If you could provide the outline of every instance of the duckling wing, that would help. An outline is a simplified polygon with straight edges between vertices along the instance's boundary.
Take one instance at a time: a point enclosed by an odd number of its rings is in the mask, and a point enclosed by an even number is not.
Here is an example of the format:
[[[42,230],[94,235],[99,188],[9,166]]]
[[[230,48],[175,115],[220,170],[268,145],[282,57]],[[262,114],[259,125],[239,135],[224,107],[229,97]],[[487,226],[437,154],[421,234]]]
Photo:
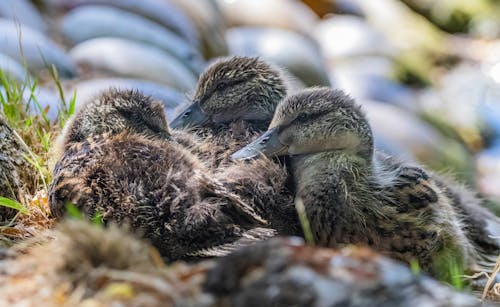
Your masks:
[[[375,165],[375,177],[379,179],[379,184],[386,187],[390,192],[391,197],[395,202],[401,206],[400,210],[419,209],[427,207],[429,205],[438,201],[438,194],[434,186],[433,181],[429,174],[419,166],[412,165],[401,162],[392,157],[386,155],[377,151]]]
[[[193,257],[219,257],[224,256],[240,248],[251,245],[257,242],[265,240],[273,237],[277,235],[277,231],[273,229],[265,228],[261,228],[257,227],[244,232],[241,236],[241,238],[233,242],[219,245],[204,249],[199,250],[192,253],[188,254],[188,256]]]

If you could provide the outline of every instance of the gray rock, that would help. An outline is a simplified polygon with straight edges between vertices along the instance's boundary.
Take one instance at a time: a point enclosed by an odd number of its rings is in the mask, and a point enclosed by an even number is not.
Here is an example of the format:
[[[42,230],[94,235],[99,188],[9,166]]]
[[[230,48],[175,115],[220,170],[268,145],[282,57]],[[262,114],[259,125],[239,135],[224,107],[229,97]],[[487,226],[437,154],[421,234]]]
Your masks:
[[[156,46],[164,50],[177,58],[187,65],[193,72],[200,73],[204,65],[201,54],[195,48],[182,38],[160,25],[141,16],[122,10],[107,6],[99,5],[90,5],[76,8],[65,15],[62,21],[61,26],[62,31],[66,37],[74,43],[77,43],[94,38],[103,37],[115,37],[128,39]]]
[[[226,55],[228,51],[224,36],[226,28],[223,15],[215,0],[206,0],[202,1],[196,0],[168,0],[171,2],[183,10],[183,11],[195,24],[201,36],[205,58],[213,58],[211,57]]]
[[[271,1],[265,0],[235,0],[233,1],[219,0],[217,2],[222,10],[227,23],[229,27],[244,26],[255,26],[285,29],[301,33],[308,36],[312,31],[319,18],[309,7],[300,1],[290,0],[275,0]]]
[[[230,51],[232,54],[248,56],[260,56],[285,68],[300,79],[306,86],[321,85],[329,86],[330,84],[325,68],[325,64],[322,55],[314,41],[304,36],[297,33],[285,30],[268,28],[246,27],[233,28],[228,30],[226,36]]]
[[[413,306],[442,307],[451,306],[481,306],[480,300],[469,294],[459,292],[427,276],[413,274],[407,266],[382,256],[366,248],[354,247],[338,250],[317,248],[306,246],[294,239],[274,239],[239,250],[228,256],[217,259],[216,266],[208,271],[204,287],[206,292],[217,298],[214,306],[333,306],[380,307]]]
[[[170,29],[184,38],[195,46],[199,46],[199,35],[196,29],[183,11],[179,9],[177,5],[169,0],[143,0],[139,1],[135,0],[50,0],[53,6],[69,9],[82,5],[99,4],[112,6],[132,12],[141,15],[162,25]]]
[[[21,64],[16,61],[10,57],[6,55],[2,54],[0,54],[0,69],[7,75],[15,80],[20,82],[24,82],[26,79],[28,73]]]
[[[17,24],[5,19],[0,19],[0,52],[11,57],[21,63],[25,60],[30,71],[35,74],[46,68],[46,64],[55,66],[59,73],[60,77],[65,78],[71,78],[77,76],[76,66],[72,60],[66,55],[64,51],[49,38],[42,33],[27,26]],[[23,48],[21,53],[20,46]],[[21,37],[21,43],[18,42]]]
[[[77,107],[83,102],[98,94],[100,92],[106,90],[111,87],[122,89],[136,89],[162,102],[164,105],[168,121],[173,120],[176,114],[176,110],[179,108],[183,108],[187,105],[187,100],[185,96],[179,92],[171,88],[155,83],[142,80],[117,78],[105,78],[101,79],[94,79],[80,82],[66,91],[67,95],[66,96],[72,95],[75,90],[77,94]]]
[[[361,18],[354,16],[335,16],[327,18],[320,22],[314,32],[314,36],[319,43],[324,55],[328,61],[335,61],[347,57],[373,55],[391,56],[396,54],[396,49],[392,47],[382,33],[376,31]]]
[[[187,92],[195,88],[196,82],[196,77],[192,72],[177,59],[160,49],[152,46],[128,40],[116,38],[96,38],[81,43],[75,46],[70,52],[71,57],[80,65],[86,65],[93,69],[110,72],[118,76],[144,79],[168,85],[182,92]]]
[[[16,21],[20,23],[28,26],[41,32],[47,32],[47,26],[45,22],[34,5],[30,1],[26,0],[2,0],[0,3],[0,16],[4,18],[12,21]]]
[[[357,99],[365,99],[385,102],[407,108],[408,109],[416,109],[416,102],[415,95],[412,90],[394,81],[379,75],[354,71],[347,69],[339,70],[332,70],[334,71],[330,74],[332,83],[337,87],[342,89],[354,98]]]

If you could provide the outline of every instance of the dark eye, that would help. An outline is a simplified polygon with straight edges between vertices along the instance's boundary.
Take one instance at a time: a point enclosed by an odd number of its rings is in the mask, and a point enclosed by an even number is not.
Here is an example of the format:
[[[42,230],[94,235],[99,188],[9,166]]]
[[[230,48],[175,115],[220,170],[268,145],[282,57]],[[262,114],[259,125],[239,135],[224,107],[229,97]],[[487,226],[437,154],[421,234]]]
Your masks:
[[[191,110],[189,109],[187,110],[183,113],[181,117],[184,118],[186,118],[190,116],[191,114]]]
[[[218,91],[220,91],[226,88],[226,84],[222,82],[218,83],[217,82],[216,89]]]
[[[270,138],[269,136],[266,137],[261,139],[259,142],[260,145],[265,145],[268,141]]]
[[[307,115],[308,114],[302,113],[298,115],[296,119],[297,121],[302,122],[306,121],[308,117]]]

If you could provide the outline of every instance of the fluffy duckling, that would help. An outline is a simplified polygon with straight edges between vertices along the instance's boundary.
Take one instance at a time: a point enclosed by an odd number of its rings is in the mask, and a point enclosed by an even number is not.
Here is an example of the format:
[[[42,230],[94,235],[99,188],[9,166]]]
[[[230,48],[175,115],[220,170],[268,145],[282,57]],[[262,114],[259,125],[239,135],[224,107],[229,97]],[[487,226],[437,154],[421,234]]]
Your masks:
[[[266,130],[271,120],[277,105],[285,96],[287,92],[286,78],[283,71],[258,58],[237,56],[218,60],[208,67],[199,78],[193,103],[172,121],[171,128],[176,129],[186,127],[193,127],[204,140],[208,147],[197,152],[208,165],[217,167],[223,162],[227,162],[230,154],[237,150]]]
[[[112,90],[102,94],[86,104],[77,112],[65,131],[64,153],[55,166],[53,180],[49,189],[49,202],[52,213],[57,216],[62,216],[68,203],[72,203],[87,216],[101,215],[104,222],[113,221],[119,224],[126,223],[143,233],[159,250],[167,260],[183,258],[190,254],[203,255],[200,251],[207,249],[207,256],[217,246],[224,245],[224,252],[239,244],[274,236],[275,230],[257,227],[266,224],[264,220],[236,195],[229,192],[209,174],[197,158],[171,139],[162,104],[135,91],[120,91]]]
[[[12,128],[8,124],[5,118],[0,114],[0,196],[21,201],[25,199],[25,193],[34,193],[37,174],[35,167],[26,160],[28,153],[26,146]],[[0,221],[5,221],[15,216],[16,210],[0,206]]]
[[[266,130],[272,118],[276,106],[285,96],[292,78],[288,77],[286,72],[258,58],[236,56],[219,60],[209,66],[199,79],[193,104],[186,109],[172,122],[171,127],[178,128],[192,126],[204,141],[193,141],[188,133],[181,131],[173,133],[175,139],[186,146],[211,168],[216,169],[220,166],[229,167],[218,173],[218,178],[230,189],[242,197],[270,222],[270,226],[276,229],[283,235],[300,235],[301,231],[291,193],[286,189],[288,175],[285,168],[266,158],[250,163],[234,165],[234,163],[228,164],[230,154],[240,148]]]
[[[314,240],[319,245],[332,247],[347,244],[366,244],[385,254],[408,263],[417,260],[422,269],[441,276],[443,262],[450,263],[452,259],[457,265],[473,264],[475,252],[464,231],[462,222],[453,205],[453,201],[434,179],[426,174],[420,167],[401,163],[374,150],[371,128],[364,114],[351,98],[340,91],[317,87],[289,97],[279,104],[268,131],[253,142],[233,155],[237,159],[247,159],[262,153],[268,156],[279,155],[289,155],[296,189],[295,199],[303,203]],[[414,174],[420,174],[416,181]]]

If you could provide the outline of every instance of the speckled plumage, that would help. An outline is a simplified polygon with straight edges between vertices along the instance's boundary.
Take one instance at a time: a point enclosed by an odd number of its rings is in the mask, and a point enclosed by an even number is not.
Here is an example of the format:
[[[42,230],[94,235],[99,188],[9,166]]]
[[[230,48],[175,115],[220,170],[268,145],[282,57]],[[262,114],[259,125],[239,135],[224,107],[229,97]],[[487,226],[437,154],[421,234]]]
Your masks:
[[[184,258],[200,250],[236,242],[243,237],[258,240],[275,235],[275,230],[260,227],[266,222],[235,194],[231,193],[210,175],[198,159],[171,138],[161,105],[135,91],[109,91],[91,101],[78,112],[66,130],[64,152],[57,164],[49,191],[49,202],[53,214],[60,216],[64,213],[65,206],[69,201],[90,217],[101,213],[105,222],[111,221],[129,224],[151,241],[168,260]]]
[[[287,92],[286,77],[281,70],[258,58],[233,56],[216,61],[205,70],[199,79],[193,101],[200,106],[202,112],[206,119],[204,123],[198,126],[193,126],[192,130],[203,139],[205,144],[194,150],[207,165],[214,168],[228,162],[230,154],[237,150],[266,130],[272,118],[276,106],[285,96]],[[189,119],[184,124],[188,126],[192,125]],[[185,115],[181,113],[179,117]]]
[[[301,232],[291,194],[286,185],[287,171],[283,164],[264,159],[258,162],[234,164],[230,160],[230,155],[265,131],[271,120],[276,106],[286,95],[289,80],[285,72],[258,58],[237,56],[218,60],[210,65],[200,77],[193,103],[198,104],[207,119],[203,124],[191,128],[201,141],[193,140],[189,132],[180,131],[173,133],[175,139],[186,146],[210,168],[217,170],[217,177],[236,194],[240,195],[269,221],[271,226],[284,235],[299,235]],[[185,124],[190,124],[187,118]]]
[[[276,133],[282,147],[281,154],[291,154],[291,169],[295,182],[297,199],[303,202],[315,242],[320,245],[334,247],[346,244],[366,244],[385,254],[408,263],[417,260],[423,269],[439,275],[436,265],[451,255],[461,265],[470,265],[475,262],[477,254],[467,235],[461,214],[457,211],[452,199],[439,182],[429,175],[420,166],[403,163],[374,150],[372,132],[363,113],[353,100],[340,91],[323,88],[307,90],[289,97],[279,104],[270,127]]]
[[[33,165],[27,161],[28,152],[24,145],[14,131],[0,113],[0,196],[21,201],[25,200],[25,196],[35,192],[36,184],[37,172]],[[0,221],[4,221],[13,217],[18,211],[0,206]]]

